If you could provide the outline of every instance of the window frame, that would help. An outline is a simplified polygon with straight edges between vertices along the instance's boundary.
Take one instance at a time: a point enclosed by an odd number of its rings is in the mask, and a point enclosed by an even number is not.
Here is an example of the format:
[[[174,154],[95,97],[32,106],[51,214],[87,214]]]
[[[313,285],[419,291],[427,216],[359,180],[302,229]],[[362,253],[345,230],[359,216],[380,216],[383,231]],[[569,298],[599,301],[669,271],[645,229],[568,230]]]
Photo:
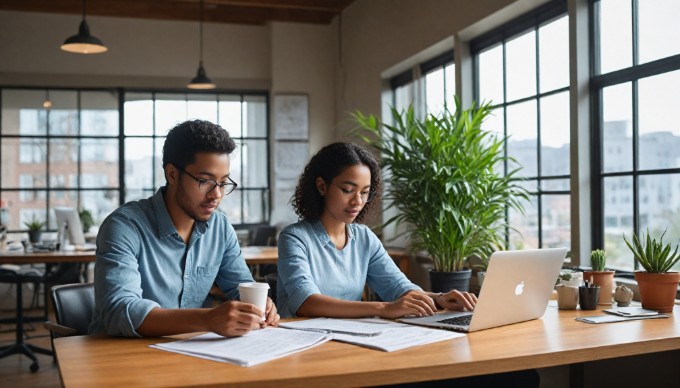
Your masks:
[[[556,0],[545,4],[517,18],[470,41],[469,45],[473,71],[473,95],[475,101],[481,101],[480,90],[479,55],[486,51],[500,45],[502,46],[503,84],[503,102],[492,105],[493,110],[498,109],[503,109],[503,133],[507,138],[508,121],[507,112],[509,107],[535,100],[536,112],[536,175],[522,178],[523,182],[536,182],[536,190],[529,190],[530,200],[536,200],[538,248],[542,248],[544,243],[543,226],[544,216],[543,201],[546,197],[567,195],[572,206],[573,196],[571,192],[571,187],[567,190],[546,190],[542,189],[546,182],[561,180],[571,181],[572,171],[567,174],[553,175],[546,175],[542,174],[541,133],[541,100],[562,93],[570,94],[570,83],[563,87],[545,92],[540,92],[540,59],[539,28],[563,17],[569,18],[567,0]],[[536,93],[529,96],[516,99],[511,101],[507,101],[506,46],[508,42],[531,31],[535,31],[536,65]],[[570,219],[570,226],[571,240],[573,242],[574,219]],[[510,245],[510,230],[506,234],[506,243]],[[508,171],[508,160],[504,165],[504,171]],[[508,155],[508,146],[504,148],[506,158]],[[506,211],[506,219],[510,213]]]
[[[680,174],[680,167],[668,168],[640,169],[639,156],[639,141],[640,129],[639,125],[638,82],[642,79],[674,71],[680,70],[680,54],[675,55],[640,64],[639,57],[638,4],[640,0],[631,0],[632,44],[632,62],[631,66],[600,75],[600,47],[599,40],[600,0],[589,0],[590,29],[589,43],[592,53],[590,63],[591,71],[590,86],[592,121],[591,163],[592,191],[592,235],[593,249],[605,249],[605,229],[607,225],[604,209],[605,205],[604,184],[605,178],[618,177],[631,177],[633,203],[632,226],[634,232],[640,233],[640,206],[642,198],[640,192],[640,177],[670,174]],[[631,83],[632,149],[632,169],[627,171],[604,172],[604,117],[603,90],[608,87],[625,84]],[[633,270],[639,270],[639,264],[632,254]],[[628,273],[630,269],[616,269]]]
[[[49,177],[54,175],[50,170],[50,146],[46,149],[43,161],[35,161],[35,155],[30,155],[31,164],[42,164],[47,178],[44,186],[25,188],[20,185],[16,187],[4,187],[0,181],[0,198],[3,198],[3,193],[15,192],[22,193],[32,193],[34,200],[44,201],[45,215],[48,227],[47,232],[56,232],[51,228],[50,197],[56,193],[75,193],[76,197],[74,204],[79,210],[82,205],[82,193],[92,191],[115,191],[118,195],[118,207],[126,202],[125,159],[125,140],[133,138],[151,138],[153,143],[152,160],[163,154],[161,150],[157,150],[155,146],[157,139],[165,138],[165,135],[156,133],[155,105],[153,111],[153,134],[149,136],[125,135],[125,93],[150,94],[155,104],[155,96],[159,94],[171,94],[184,95],[187,102],[191,101],[190,96],[214,96],[217,109],[216,113],[219,121],[219,98],[226,95],[237,97],[241,104],[251,96],[263,99],[265,105],[264,109],[267,113],[264,119],[265,131],[264,136],[243,136],[243,130],[240,136],[231,136],[239,145],[249,140],[263,141],[266,148],[266,187],[245,186],[241,181],[236,192],[230,195],[240,195],[241,220],[230,220],[235,228],[244,228],[269,222],[272,199],[271,185],[270,134],[269,105],[270,106],[269,91],[239,90],[189,91],[184,89],[156,89],[110,88],[42,87],[3,85],[0,89],[0,142],[4,143],[5,139],[38,139],[48,142],[53,139],[76,140],[78,144],[76,166],[76,185],[68,187],[54,187]],[[3,99],[5,90],[64,92],[76,92],[77,134],[54,134],[49,131],[49,119],[46,124],[46,134],[6,134],[2,127]],[[118,186],[100,187],[83,187],[83,174],[81,166],[84,162],[81,143],[82,139],[99,139],[116,140],[118,148],[117,160],[118,170]],[[117,133],[108,135],[82,134],[82,112],[84,108],[82,102],[82,94],[88,92],[104,92],[115,93],[117,97],[118,126]],[[251,192],[261,192],[264,199],[262,211],[263,217],[261,222],[243,223],[245,197]],[[155,192],[159,187],[143,187],[142,193]],[[156,182],[157,166],[152,164],[152,182]],[[7,233],[16,233],[25,232],[25,229],[10,229]],[[244,176],[244,164],[240,162],[240,177]],[[0,171],[2,168],[2,147],[0,147]],[[44,192],[45,198],[41,198],[38,192]],[[164,128],[165,132],[171,128]]]

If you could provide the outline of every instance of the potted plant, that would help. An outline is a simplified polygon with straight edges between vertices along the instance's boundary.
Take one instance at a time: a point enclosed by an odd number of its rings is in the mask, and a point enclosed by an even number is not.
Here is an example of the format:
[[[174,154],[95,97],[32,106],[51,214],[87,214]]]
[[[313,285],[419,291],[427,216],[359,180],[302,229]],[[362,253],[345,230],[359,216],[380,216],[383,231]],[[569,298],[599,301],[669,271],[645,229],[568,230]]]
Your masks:
[[[658,241],[650,236],[649,230],[645,238],[643,234],[642,242],[634,232],[632,238],[632,245],[624,236],[624,240],[638,262],[646,271],[636,271],[634,275],[638,285],[643,308],[655,310],[663,313],[672,312],[680,278],[680,272],[670,270],[680,259],[680,254],[678,254],[678,245],[673,251],[671,244],[663,242],[664,231]]]
[[[90,228],[94,225],[94,220],[92,215],[90,211],[86,209],[84,209],[79,212],[79,216],[82,226],[84,234],[85,233],[89,232]]]
[[[590,258],[592,271],[584,271],[583,280],[591,283],[600,286],[598,305],[612,305],[612,296],[615,284],[614,279],[614,271],[605,270],[607,255],[604,250],[597,249],[592,251]]]
[[[582,277],[582,273],[569,269],[563,269],[558,276],[556,285],[561,285],[573,287],[579,287],[582,283],[583,279]]]
[[[411,249],[426,251],[433,261],[434,269],[430,274],[432,291],[445,292],[453,288],[467,290],[471,273],[470,268],[465,268],[466,258],[474,254],[483,257],[489,257],[493,251],[505,248],[505,234],[509,227],[505,212],[511,207],[523,213],[522,199],[528,198],[526,190],[520,186],[515,178],[518,169],[512,169],[506,176],[496,170],[505,163],[515,161],[504,155],[504,139],[482,129],[482,123],[491,111],[489,103],[463,109],[459,100],[455,97],[455,112],[446,109],[441,115],[428,114],[424,119],[417,118],[412,107],[401,112],[391,108],[392,124],[384,123],[374,116],[356,112],[353,116],[359,126],[357,134],[361,139],[381,152],[381,162],[386,174],[386,189],[384,197],[388,203],[386,210],[394,208],[397,214],[384,223],[406,224]]]
[[[32,243],[39,243],[41,239],[41,229],[45,226],[45,222],[38,219],[34,215],[31,221],[23,223],[28,228],[29,240]]]

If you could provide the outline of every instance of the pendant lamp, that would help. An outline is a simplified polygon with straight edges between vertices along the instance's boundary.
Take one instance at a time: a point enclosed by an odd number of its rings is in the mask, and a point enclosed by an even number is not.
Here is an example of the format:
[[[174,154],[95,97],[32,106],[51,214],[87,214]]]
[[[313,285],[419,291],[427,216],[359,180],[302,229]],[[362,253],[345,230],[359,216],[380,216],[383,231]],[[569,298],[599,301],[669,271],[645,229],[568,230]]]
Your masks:
[[[86,0],[83,0],[83,18],[80,24],[78,34],[70,37],[65,40],[61,47],[62,50],[73,53],[86,54],[94,54],[106,52],[108,50],[101,40],[91,35],[89,30],[89,26],[85,20],[86,12]]]
[[[193,78],[187,86],[187,88],[192,89],[215,89],[215,84],[207,77],[206,72],[203,66],[203,0],[200,0],[200,11],[199,34],[199,65],[196,77]]]
[[[49,91],[47,88],[45,91],[45,99],[42,104],[43,108],[46,109],[50,109],[53,105],[53,104],[50,98]]]

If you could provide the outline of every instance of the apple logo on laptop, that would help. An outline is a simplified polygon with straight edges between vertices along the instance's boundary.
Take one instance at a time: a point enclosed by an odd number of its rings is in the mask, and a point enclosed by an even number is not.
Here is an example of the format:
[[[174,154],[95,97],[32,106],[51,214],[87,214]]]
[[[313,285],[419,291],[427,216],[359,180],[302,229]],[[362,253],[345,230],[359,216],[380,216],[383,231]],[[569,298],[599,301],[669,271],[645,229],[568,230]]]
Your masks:
[[[522,282],[516,285],[515,290],[515,295],[518,296],[522,294],[524,290],[524,286],[525,284],[523,280]]]

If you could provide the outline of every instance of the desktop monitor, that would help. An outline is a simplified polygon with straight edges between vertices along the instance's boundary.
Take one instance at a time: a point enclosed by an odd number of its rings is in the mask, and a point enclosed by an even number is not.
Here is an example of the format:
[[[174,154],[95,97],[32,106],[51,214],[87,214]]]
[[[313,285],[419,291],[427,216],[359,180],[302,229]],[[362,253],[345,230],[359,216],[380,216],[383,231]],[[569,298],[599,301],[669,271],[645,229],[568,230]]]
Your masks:
[[[54,208],[59,236],[64,236],[65,232],[71,245],[76,245],[81,246],[85,245],[85,240],[79,214],[76,208],[69,207],[58,207]]]

